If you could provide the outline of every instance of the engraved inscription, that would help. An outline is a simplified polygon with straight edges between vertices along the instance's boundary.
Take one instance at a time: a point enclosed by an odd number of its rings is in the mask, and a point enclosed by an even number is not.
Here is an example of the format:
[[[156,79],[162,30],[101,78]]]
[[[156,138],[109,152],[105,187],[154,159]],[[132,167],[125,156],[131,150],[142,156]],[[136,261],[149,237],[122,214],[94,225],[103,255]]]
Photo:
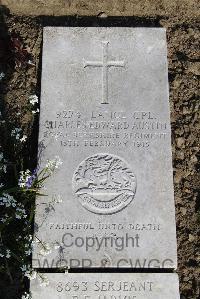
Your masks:
[[[68,281],[62,281],[58,282],[56,289],[58,293],[64,292],[69,294],[78,291],[82,293],[92,291],[96,294],[95,298],[102,299],[114,299],[118,298],[120,299],[124,298],[131,299],[137,298],[138,294],[142,293],[146,293],[153,292],[155,283],[152,281],[115,281],[111,280],[107,281],[97,280],[90,284],[88,281]],[[83,295],[84,297],[75,295],[71,297],[75,299],[82,298],[88,299],[93,297],[89,295]],[[127,296],[123,295],[117,295],[118,292],[126,292]],[[105,293],[110,292],[116,295],[109,295]],[[104,295],[100,295],[103,291]]]
[[[169,135],[169,129],[166,122],[153,113],[148,111],[134,111],[126,112],[121,110],[119,111],[111,111],[100,109],[92,110],[89,114],[76,110],[71,110],[66,108],[66,110],[56,112],[55,118],[47,120],[44,123],[45,130],[43,134],[43,138],[55,138],[60,144],[63,147],[67,150],[71,148],[84,148],[89,147],[98,148],[96,147],[105,148],[114,148],[118,147],[123,148],[127,148],[132,147],[140,149],[147,149],[155,143],[163,143],[163,141],[167,140],[167,135]]]
[[[135,195],[136,189],[136,178],[125,161],[115,155],[99,153],[88,158],[81,162],[74,174],[72,182],[73,188],[81,203],[87,210],[97,214],[112,214],[120,211],[131,203]]]
[[[108,104],[108,68],[111,67],[123,67],[125,66],[125,62],[123,61],[109,61],[108,58],[108,46],[109,42],[107,41],[102,41],[102,61],[87,61],[83,60],[84,66],[84,68],[89,67],[101,67],[102,69],[102,103],[100,104]]]

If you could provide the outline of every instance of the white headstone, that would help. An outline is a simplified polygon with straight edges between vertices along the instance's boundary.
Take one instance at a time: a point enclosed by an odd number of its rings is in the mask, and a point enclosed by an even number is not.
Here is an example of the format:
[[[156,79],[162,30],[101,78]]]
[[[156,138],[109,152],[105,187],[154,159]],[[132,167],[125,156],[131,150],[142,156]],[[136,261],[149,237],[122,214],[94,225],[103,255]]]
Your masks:
[[[112,299],[180,299],[179,294],[179,287],[177,274],[169,273],[167,274],[153,273],[144,274],[138,273],[73,273],[67,274],[58,273],[54,274],[42,274],[43,278],[37,279],[31,282],[32,299]],[[49,283],[46,287],[40,285],[43,280]]]
[[[62,28],[46,27],[44,31],[43,62],[42,69],[42,84],[39,143],[44,148],[41,157],[41,168],[47,160],[59,156],[64,163],[46,182],[47,197],[37,197],[37,203],[35,236],[41,241],[34,250],[33,267],[120,267],[143,268],[176,268],[177,263],[175,221],[171,148],[171,136],[168,85],[166,31],[160,28]],[[60,197],[63,203],[51,203]],[[47,248],[46,252],[41,242],[51,249]]]

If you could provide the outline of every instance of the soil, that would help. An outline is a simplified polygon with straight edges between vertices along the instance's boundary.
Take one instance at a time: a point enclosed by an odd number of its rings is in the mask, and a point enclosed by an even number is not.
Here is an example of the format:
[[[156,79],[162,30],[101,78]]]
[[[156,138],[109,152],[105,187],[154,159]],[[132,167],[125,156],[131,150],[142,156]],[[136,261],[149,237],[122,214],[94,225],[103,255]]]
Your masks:
[[[182,18],[191,18],[196,17],[200,14],[199,7],[199,0],[144,0],[88,0],[47,0],[0,0],[1,4],[7,6],[10,10],[12,14],[23,15],[39,15],[64,16],[68,15],[89,16],[96,16],[102,13],[111,16],[137,16],[141,17],[158,16],[174,16],[178,15]]]
[[[171,1],[162,1],[165,13],[159,12],[157,3],[161,1],[153,1],[155,11],[153,14],[151,6],[149,16],[145,5],[144,8],[146,13],[142,15],[132,13],[132,17],[107,17],[105,12],[96,17],[70,17],[30,16],[20,15],[19,6],[14,10],[14,1],[6,1],[12,3],[11,10],[18,14],[10,14],[6,7],[2,7],[2,18],[0,26],[0,68],[6,75],[2,83],[2,92],[0,97],[4,106],[7,121],[11,127],[21,127],[28,136],[28,145],[25,153],[28,165],[31,165],[36,159],[38,117],[34,119],[32,114],[27,108],[29,95],[34,94],[40,95],[41,58],[42,44],[42,28],[47,25],[80,26],[161,26],[167,27],[169,73],[171,116],[173,158],[176,216],[178,248],[178,271],[180,282],[181,299],[197,299],[200,295],[200,287],[198,283],[200,270],[200,254],[199,250],[200,242],[200,206],[199,187],[200,183],[199,164],[199,100],[198,95],[200,68],[198,41],[199,35],[199,27],[196,10],[194,10],[196,1],[183,1],[180,7],[185,3],[185,14],[172,15]],[[6,290],[3,298],[15,298],[20,286],[6,284],[2,286]],[[20,42],[21,48],[16,46],[16,37]],[[27,13],[27,6],[25,6],[25,12],[21,11],[21,15]],[[78,1],[81,6],[86,1]],[[123,14],[125,8],[121,7],[122,11],[119,15]],[[135,1],[124,1],[129,4]],[[98,6],[97,14],[101,11]],[[6,140],[3,143],[6,148]],[[40,5],[42,1],[37,1]],[[69,3],[74,1],[64,1]],[[148,1],[144,1],[147,6]]]

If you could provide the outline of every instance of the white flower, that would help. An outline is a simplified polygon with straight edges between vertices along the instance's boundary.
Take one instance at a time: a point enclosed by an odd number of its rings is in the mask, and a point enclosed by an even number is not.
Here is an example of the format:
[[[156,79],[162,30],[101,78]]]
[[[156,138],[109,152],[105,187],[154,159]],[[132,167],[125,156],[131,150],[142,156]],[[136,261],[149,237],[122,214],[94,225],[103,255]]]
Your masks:
[[[28,280],[32,280],[36,279],[37,273],[36,271],[31,269],[31,270],[26,271],[24,275],[25,276],[28,278],[30,279]]]
[[[22,130],[21,128],[16,128],[11,131],[11,135],[13,138],[14,136],[16,140],[19,140],[20,139],[20,135]]]
[[[14,136],[22,131],[22,129],[20,128],[16,128],[11,131],[11,136]]]
[[[16,203],[17,203],[15,199],[12,197],[14,196],[12,196],[7,193],[3,193],[1,197],[0,198],[0,206],[5,205],[7,207],[11,207],[9,206],[16,207]]]
[[[33,246],[35,244],[39,244],[41,242],[37,239],[39,238],[34,238],[34,240],[32,242]]]
[[[4,173],[7,173],[7,166],[5,165],[3,165],[3,169],[2,167]]]
[[[25,254],[28,256],[30,256],[32,252],[32,249],[29,249],[25,251]]]
[[[44,286],[45,287],[49,285],[49,281],[47,277],[41,274],[38,276],[38,277],[40,285],[40,286]]]
[[[8,260],[11,256],[11,252],[8,248],[6,251],[6,258],[8,258]]]
[[[1,72],[0,75],[0,81],[5,77],[5,73],[3,72]]]
[[[0,164],[0,171],[4,172],[2,173],[7,173],[7,166],[2,164],[1,166]]]
[[[4,153],[0,152],[0,161],[4,160],[3,159],[3,154]]]
[[[26,141],[28,137],[26,136],[28,135],[23,135],[23,136],[20,140],[22,143]]]
[[[16,210],[15,216],[17,220],[18,219],[27,218],[27,216],[26,212],[24,208],[17,207]]]
[[[41,245],[42,247],[39,253],[40,255],[45,256],[49,255],[52,251],[51,248],[50,244],[46,242],[42,242]]]
[[[29,100],[30,104],[35,105],[33,104],[38,103],[38,99],[37,95],[31,95],[30,97],[29,95]]]
[[[33,236],[31,235],[30,235],[26,237],[29,239],[27,240],[32,241],[33,240]]]
[[[30,170],[27,169],[26,171],[21,171],[20,174],[19,182],[18,183],[19,187],[23,188],[27,187],[27,184],[31,178],[31,174]]]
[[[63,163],[59,157],[60,156],[55,156],[55,159],[51,160],[47,160],[47,163],[45,167],[48,172],[52,173],[56,170],[54,169],[58,169],[62,163]]]
[[[35,109],[37,110],[32,110],[32,114],[40,113],[39,112],[39,108]]]
[[[22,294],[22,298],[20,299],[31,299],[32,297],[30,293],[29,295],[26,291],[23,296]]]
[[[55,249],[59,249],[61,247],[59,243],[55,243],[54,246]]]
[[[29,59],[27,63],[32,66],[36,65],[33,63],[35,62],[33,62],[30,60]]]
[[[9,217],[6,213],[5,215],[5,218],[1,218],[0,221],[3,223],[5,223]]]
[[[22,272],[26,272],[27,270],[27,266],[26,265],[22,265],[24,266],[20,267],[22,271]]]
[[[5,256],[1,253],[0,252],[0,257],[3,258]]]

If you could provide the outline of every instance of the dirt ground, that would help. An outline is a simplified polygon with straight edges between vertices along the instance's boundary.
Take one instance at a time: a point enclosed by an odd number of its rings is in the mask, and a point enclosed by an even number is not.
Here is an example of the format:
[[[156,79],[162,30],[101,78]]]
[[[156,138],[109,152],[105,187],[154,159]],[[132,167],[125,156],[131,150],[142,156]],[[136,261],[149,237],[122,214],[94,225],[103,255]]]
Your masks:
[[[33,116],[26,108],[29,95],[34,94],[40,95],[41,56],[42,36],[42,28],[47,25],[78,26],[82,25],[87,26],[163,26],[167,28],[169,72],[171,116],[174,178],[178,250],[178,271],[180,282],[181,299],[197,299],[200,295],[199,275],[200,271],[200,206],[199,187],[200,183],[199,164],[199,101],[198,94],[200,69],[199,50],[198,46],[199,31],[197,1],[143,1],[143,5],[139,7],[139,1],[112,1],[108,6],[108,1],[92,1],[97,5],[95,10],[92,2],[67,0],[58,2],[63,14],[71,9],[76,16],[63,17],[47,16],[26,16],[26,14],[50,14],[49,9],[44,1],[3,1],[2,4],[8,4],[10,11],[4,6],[1,7],[2,13],[0,28],[0,66],[6,76],[3,81],[1,99],[5,105],[7,121],[13,126],[22,127],[24,132],[29,138],[29,144],[37,144],[37,137],[38,119],[33,120]],[[49,1],[54,15],[59,11],[59,6],[55,8],[56,1]],[[15,47],[14,41],[16,37],[20,40],[24,52]],[[11,291],[8,298],[17,298]],[[106,15],[119,15],[119,17],[106,17]],[[77,16],[80,12],[88,17]],[[34,2],[37,4],[37,9],[32,7]],[[121,17],[126,14],[130,17]],[[10,290],[13,286],[8,286]]]
[[[95,16],[103,12],[110,16],[135,16],[144,17],[160,15],[161,16],[174,16],[178,15],[185,18],[191,18],[196,17],[200,14],[199,7],[199,0],[56,0],[58,1],[52,0],[0,0],[0,4],[7,6],[13,14],[22,15],[45,15],[64,16],[68,15],[91,16]]]

